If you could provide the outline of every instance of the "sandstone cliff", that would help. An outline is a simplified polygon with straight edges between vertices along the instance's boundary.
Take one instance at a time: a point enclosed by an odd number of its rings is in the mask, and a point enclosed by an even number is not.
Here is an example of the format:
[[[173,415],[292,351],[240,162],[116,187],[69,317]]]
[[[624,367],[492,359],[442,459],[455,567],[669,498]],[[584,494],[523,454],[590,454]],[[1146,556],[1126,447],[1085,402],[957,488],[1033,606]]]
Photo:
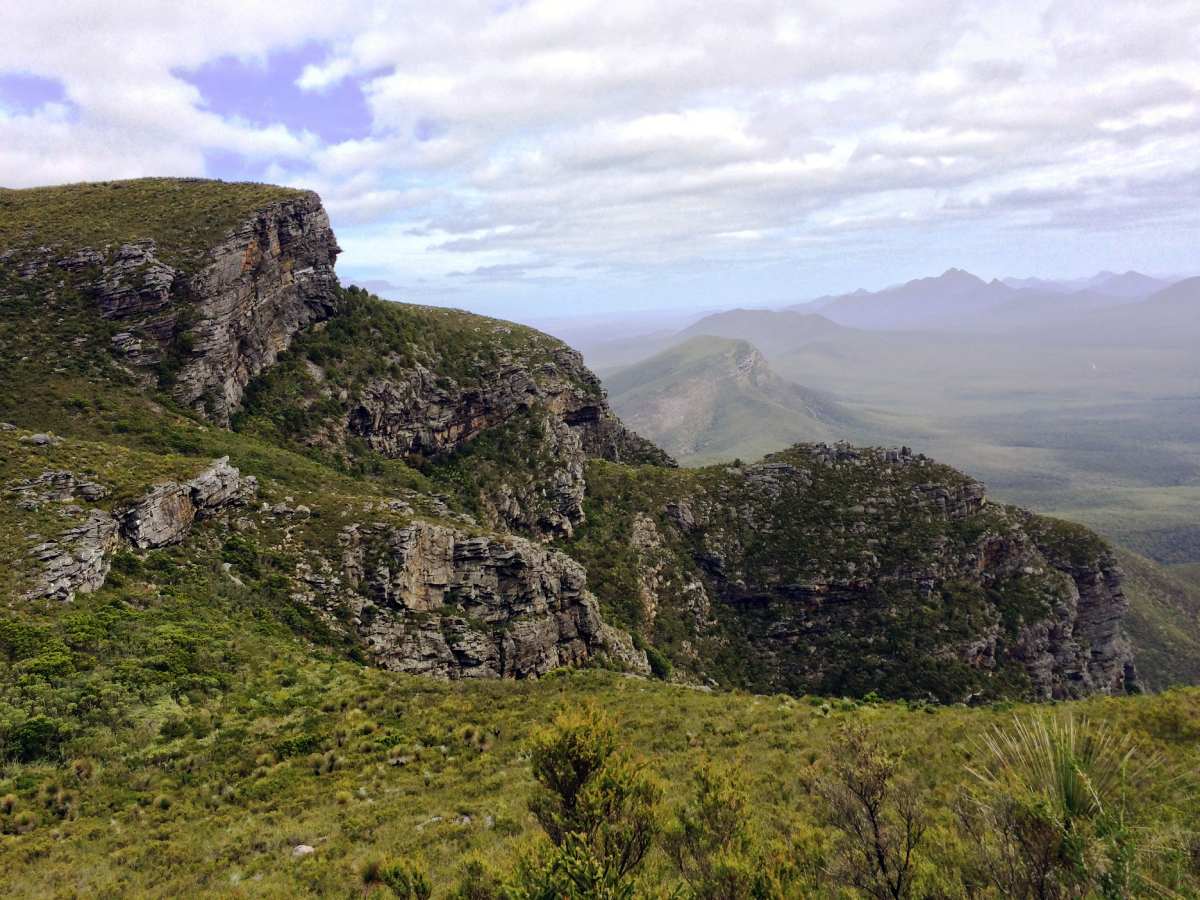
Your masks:
[[[575,545],[581,558],[627,556],[636,567],[637,619],[648,639],[675,644],[675,654],[700,675],[737,680],[759,689],[856,694],[867,690],[961,701],[1017,693],[1048,699],[1133,690],[1137,685],[1131,652],[1120,623],[1128,605],[1120,587],[1120,573],[1107,546],[1084,530],[986,501],[981,485],[917,454],[808,444],[773,456],[764,464],[703,470],[639,484],[611,467],[589,469],[594,504],[615,506],[606,516],[636,523],[631,533],[586,528]],[[630,588],[603,577],[597,590],[608,599]]]
[[[272,431],[300,445],[334,452],[351,462],[368,454],[413,462],[431,469],[454,469],[456,482],[470,485],[472,507],[492,527],[519,531],[546,540],[569,535],[583,521],[584,463],[589,457],[632,464],[675,465],[667,454],[624,427],[609,407],[603,387],[574,350],[535,330],[457,311],[382,302],[354,288],[344,291],[338,317],[298,338],[286,363],[269,371],[253,383],[239,426],[253,430],[269,419]],[[306,410],[304,417],[278,415],[289,404]]]
[[[603,624],[594,598],[586,590],[586,571],[568,557],[518,538],[473,537],[445,526],[416,523],[405,527],[352,526],[343,532],[342,570],[347,584],[356,590],[351,601],[356,629],[383,666],[401,671],[447,677],[525,677],[541,675],[558,666],[580,664],[604,655],[631,671],[649,674],[644,653],[635,650],[628,636]]]
[[[118,323],[122,330],[112,337],[113,350],[137,368],[171,366],[171,393],[184,404],[195,407],[219,423],[227,424],[248,382],[273,363],[299,330],[332,314],[336,309],[336,278],[333,267],[339,250],[319,198],[311,193],[263,207],[207,252],[208,263],[190,276],[162,263],[155,256],[156,244],[151,240],[122,245],[105,258],[86,256],[89,263],[98,264],[99,276],[89,285],[103,317]],[[79,255],[60,262],[63,266],[76,266]]]

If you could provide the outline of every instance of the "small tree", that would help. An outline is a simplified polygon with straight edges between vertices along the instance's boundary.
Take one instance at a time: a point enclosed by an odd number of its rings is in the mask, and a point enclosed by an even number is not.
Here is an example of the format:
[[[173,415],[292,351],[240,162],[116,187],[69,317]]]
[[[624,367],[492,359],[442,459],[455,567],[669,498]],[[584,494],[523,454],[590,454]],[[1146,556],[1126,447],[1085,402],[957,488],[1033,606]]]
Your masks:
[[[877,900],[901,900],[912,895],[916,854],[928,824],[915,784],[897,778],[899,758],[885,750],[863,726],[847,726],[841,730],[839,754],[833,765],[832,775],[820,784],[820,791],[826,802],[829,823],[842,833],[845,853],[840,860],[844,877],[856,887]]]
[[[749,814],[749,801],[742,785],[731,770],[710,763],[702,766],[693,773],[693,795],[689,803],[678,812],[675,824],[664,835],[665,849],[687,886],[687,895],[698,900],[739,900],[751,897],[773,897],[780,893],[771,872],[758,847],[751,829]]]
[[[588,883],[590,892],[578,892],[569,896],[618,897],[631,888],[631,875],[643,862],[657,831],[655,811],[662,789],[637,765],[617,749],[615,726],[601,711],[591,708],[560,714],[551,727],[535,734],[532,743],[533,774],[539,786],[529,806],[557,850],[539,867],[526,866],[518,878],[530,892],[542,885],[549,891],[567,879],[578,887]],[[520,896],[537,897],[539,893],[525,893]]]

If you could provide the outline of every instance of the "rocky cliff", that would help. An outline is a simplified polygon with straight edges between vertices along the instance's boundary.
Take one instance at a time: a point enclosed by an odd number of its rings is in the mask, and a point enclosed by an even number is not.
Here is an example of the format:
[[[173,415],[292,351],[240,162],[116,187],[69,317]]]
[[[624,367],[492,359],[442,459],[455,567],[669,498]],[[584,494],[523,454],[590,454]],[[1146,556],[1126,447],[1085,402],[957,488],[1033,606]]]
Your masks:
[[[102,315],[122,328],[112,337],[113,350],[136,369],[169,368],[171,395],[222,424],[227,424],[248,382],[271,365],[299,330],[330,315],[336,310],[335,260],[339,250],[319,198],[310,193],[259,209],[207,252],[209,262],[190,276],[157,260],[153,239],[123,245],[106,254],[88,250],[58,262],[59,266],[98,268],[98,276],[88,286]]]
[[[638,623],[649,640],[673,645],[676,656],[703,677],[733,678],[757,689],[856,694],[868,691],[960,701],[1018,693],[1049,699],[1136,689],[1131,651],[1120,624],[1127,607],[1115,561],[1106,545],[1084,530],[986,501],[982,485],[911,452],[804,444],[757,465],[725,467],[636,479],[610,466],[589,469],[590,504],[610,506],[605,518],[636,522],[634,529],[586,527],[573,547],[580,558],[628,559],[633,575],[624,584],[604,574],[599,594],[617,603],[622,595],[638,597],[628,621]]]
[[[541,675],[558,666],[578,664],[603,656],[631,671],[649,674],[645,653],[635,650],[629,636],[603,624],[594,598],[586,590],[586,571],[569,557],[518,538],[492,539],[425,522],[402,527],[350,526],[343,532],[342,577],[353,592],[350,602],[356,628],[382,666],[402,671],[453,677],[527,677]]]
[[[271,432],[297,444],[333,452],[350,462],[369,454],[412,462],[430,469],[453,470],[457,484],[469,483],[473,510],[493,527],[515,530],[546,540],[567,536],[583,521],[584,463],[589,457],[631,464],[675,465],[668,455],[624,426],[609,407],[604,390],[574,349],[531,329],[458,311],[381,302],[353,288],[343,292],[339,317],[299,338],[286,361],[254,382],[239,427],[259,431],[269,422]],[[304,417],[279,415],[290,406],[305,409]]]
[[[333,278],[337,246],[316,195],[265,187],[160,181],[86,186],[0,196],[0,234],[16,243],[0,253],[0,415],[24,428],[2,431],[0,550],[22,562],[0,576],[15,607],[94,595],[132,605],[205,597],[284,623],[318,644],[361,654],[391,669],[449,677],[535,677],[559,665],[604,663],[645,672],[649,642],[660,675],[672,659],[681,678],[770,690],[974,700],[1009,696],[1066,697],[1131,689],[1137,684],[1121,625],[1126,606],[1119,572],[1103,544],[1085,531],[988,502],[977,482],[912,452],[806,444],[754,464],[679,471],[664,453],[623,426],[577,352],[531,329],[457,311],[384,302]],[[752,353],[730,378],[737,387],[763,388]]]

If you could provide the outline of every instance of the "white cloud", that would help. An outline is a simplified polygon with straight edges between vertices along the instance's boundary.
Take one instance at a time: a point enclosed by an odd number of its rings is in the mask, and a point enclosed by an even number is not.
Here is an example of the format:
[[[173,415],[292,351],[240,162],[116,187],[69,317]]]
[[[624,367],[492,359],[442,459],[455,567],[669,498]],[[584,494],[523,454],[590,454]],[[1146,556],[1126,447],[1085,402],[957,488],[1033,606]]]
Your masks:
[[[978,0],[750,0],[716,5],[680,0],[537,0],[501,7],[492,0],[447,0],[428,4],[303,0],[288,4],[231,0],[184,3],[65,1],[7,10],[0,66],[61,79],[77,114],[66,119],[50,110],[0,120],[0,183],[17,184],[156,172],[198,173],[207,150],[227,149],[264,162],[282,179],[320,189],[338,223],[357,224],[343,263],[379,272],[391,263],[397,281],[411,269],[425,275],[597,271],[794,259],[799,249],[843,240],[849,256],[883,234],[987,222],[998,230],[1046,227],[1151,229],[1164,219],[1196,214],[1178,209],[1179,184],[1193,188],[1200,141],[1200,6],[1191,0],[1139,4],[1036,0],[999,4]],[[174,71],[230,54],[253,59],[310,40],[329,46],[328,57],[305,68],[297,84],[315,95],[351,78],[361,85],[373,117],[371,134],[333,146],[280,126],[265,128],[215,115]]]

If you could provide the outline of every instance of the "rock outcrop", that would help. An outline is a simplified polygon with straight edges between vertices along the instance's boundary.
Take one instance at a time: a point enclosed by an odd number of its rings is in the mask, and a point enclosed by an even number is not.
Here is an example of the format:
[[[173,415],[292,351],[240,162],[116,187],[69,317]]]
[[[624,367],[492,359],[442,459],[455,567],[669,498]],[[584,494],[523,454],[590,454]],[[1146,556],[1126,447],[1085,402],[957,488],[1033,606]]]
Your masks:
[[[559,346],[552,360],[534,369],[524,360],[512,357],[503,358],[481,383],[463,384],[444,373],[435,372],[419,364],[411,367],[402,378],[379,378],[364,386],[348,416],[348,430],[385,456],[402,457],[411,454],[434,456],[454,451],[484,432],[508,421],[518,412],[541,406],[578,433],[582,449],[589,457],[636,463],[673,464],[668,456],[649,442],[626,430],[609,408],[602,387],[575,350]]]
[[[474,536],[440,525],[416,522],[406,527],[353,525],[343,533],[342,569],[335,582],[349,589],[342,597],[351,604],[356,630],[381,665],[394,670],[447,678],[539,676],[558,666],[575,665],[605,657],[627,669],[644,674],[650,672],[644,653],[635,649],[629,636],[602,623],[595,600],[586,588],[586,572],[569,557],[520,538]],[[333,579],[311,577],[308,582],[318,588],[310,599],[318,604],[336,597]]]
[[[850,694],[870,691],[959,701],[1018,694],[1045,700],[1135,690],[1138,682],[1121,622],[1127,607],[1111,552],[1091,532],[987,501],[981,484],[909,451],[857,449],[844,445],[801,445],[753,466],[732,466],[702,480],[658,510],[637,507],[608,513],[631,519],[627,551],[637,565],[637,585],[650,639],[655,617],[670,609],[674,629],[687,622],[687,638],[676,657],[709,640],[708,657],[739,645],[745,658],[732,667],[753,689]],[[706,586],[697,593],[685,572],[672,571],[671,558]],[[704,615],[705,596],[713,598],[715,619]],[[704,655],[694,658],[696,669],[706,673]]]
[[[46,598],[69,602],[79,593],[91,593],[102,586],[111,566],[111,555],[118,545],[118,523],[112,516],[101,510],[91,510],[84,523],[68,529],[54,540],[45,542],[33,548],[30,555],[42,566],[35,588],[26,595],[28,599]]]
[[[523,465],[510,465],[504,476],[481,491],[480,499],[492,526],[520,531],[546,540],[570,536],[583,519],[584,463],[589,458],[673,466],[674,461],[654,445],[625,428],[609,408],[602,387],[575,350],[561,346],[553,352],[551,361],[535,367],[519,357],[506,356],[483,382],[466,384],[417,363],[402,378],[378,378],[363,387],[346,418],[349,433],[365,440],[373,450],[390,457],[422,456],[435,459],[449,456],[489,430],[499,429],[525,414],[534,420],[540,437],[522,447]]]
[[[253,477],[242,477],[238,469],[230,465],[228,457],[222,457],[194,479],[184,483],[168,482],[160,485],[121,515],[121,536],[139,550],[151,549],[176,543],[183,539],[196,519],[210,516],[232,505],[243,503],[255,494],[258,485]]]
[[[150,377],[168,376],[172,395],[221,424],[227,424],[250,380],[272,364],[300,329],[331,316],[337,308],[337,282],[334,265],[339,249],[318,195],[309,193],[263,206],[206,254],[206,264],[190,275],[159,261],[154,240],[126,243],[109,252],[85,248],[57,262],[64,272],[99,273],[87,286],[103,318],[116,322],[120,329],[112,338],[112,349],[126,364]]]
[[[71,602],[76,593],[90,593],[101,588],[111,567],[111,555],[124,541],[137,550],[147,550],[180,542],[197,520],[218,514],[231,506],[244,504],[258,490],[255,478],[243,475],[224,456],[190,481],[161,483],[130,507],[112,512],[99,509],[88,510],[86,521],[67,529],[56,539],[39,544],[29,552],[39,566],[34,588],[26,594],[27,599],[48,598]],[[107,496],[107,487],[66,472],[45,472],[40,478],[19,484],[10,492],[22,497],[26,508],[36,508],[36,503],[68,501],[78,495],[93,501]],[[82,516],[78,507],[64,511]]]

